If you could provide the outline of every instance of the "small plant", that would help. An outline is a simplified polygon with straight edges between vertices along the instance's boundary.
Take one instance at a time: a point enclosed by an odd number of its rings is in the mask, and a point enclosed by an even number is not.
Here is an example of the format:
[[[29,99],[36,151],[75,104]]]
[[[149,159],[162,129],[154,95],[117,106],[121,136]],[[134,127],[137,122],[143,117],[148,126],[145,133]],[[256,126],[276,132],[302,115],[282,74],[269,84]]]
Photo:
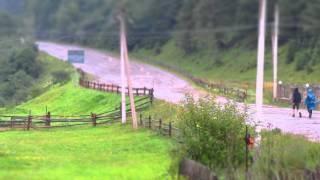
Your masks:
[[[53,78],[53,82],[54,84],[59,83],[63,84],[69,81],[70,79],[71,78],[69,73],[65,71],[61,70],[57,71],[56,71],[52,73]]]

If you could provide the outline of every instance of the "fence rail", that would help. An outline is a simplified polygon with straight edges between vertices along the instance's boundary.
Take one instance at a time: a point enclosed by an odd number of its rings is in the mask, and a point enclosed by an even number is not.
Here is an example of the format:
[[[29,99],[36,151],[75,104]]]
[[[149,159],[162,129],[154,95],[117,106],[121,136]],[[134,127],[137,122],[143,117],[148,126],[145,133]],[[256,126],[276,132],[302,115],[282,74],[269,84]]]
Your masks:
[[[0,130],[21,129],[27,130],[34,129],[46,128],[63,127],[78,126],[92,124],[90,125],[95,126],[108,123],[113,122],[121,118],[121,105],[112,110],[107,112],[97,113],[91,113],[91,115],[70,115],[66,116],[62,115],[54,115],[49,112],[44,115],[0,115]],[[141,98],[135,99],[135,103],[137,111],[141,111],[148,107],[153,103],[154,95],[154,89],[142,88],[133,88],[135,96],[142,96]],[[115,93],[120,93],[120,87],[115,85],[101,84],[96,82],[85,80],[84,76],[84,72],[82,70],[78,70],[81,75],[79,82],[80,86],[91,89],[101,91]],[[130,104],[126,103],[127,114],[131,113]],[[128,87],[127,90],[128,93]]]
[[[53,117],[49,111],[46,115],[40,116],[34,116],[30,115],[26,116],[10,116],[6,115],[4,116],[0,116],[0,130],[17,129],[23,129],[25,130],[47,128],[64,127],[88,125],[96,126],[99,125],[114,122],[121,118],[121,113],[120,108],[115,109],[115,110],[103,113],[97,114],[92,112],[91,115],[81,116],[66,116],[54,115]],[[147,98],[143,98],[136,101],[137,105],[136,107],[138,111],[141,111],[148,107],[151,103],[151,99]],[[131,112],[131,109],[127,107],[127,112],[128,116]]]
[[[91,89],[96,90],[107,92],[110,92],[120,94],[121,92],[121,87],[117,85],[111,84],[107,84],[95,82],[94,82],[81,79],[80,80],[79,82],[80,86]],[[154,95],[154,89],[149,89],[145,87],[143,88],[133,88],[132,90],[134,95],[137,96],[148,96],[153,97]],[[126,94],[129,94],[129,90],[130,89],[126,88]]]
[[[145,117],[141,114],[140,113],[139,123],[140,127],[146,128],[151,130],[155,131],[164,136],[167,136],[177,140],[181,139],[180,138],[181,131],[177,128],[175,127],[173,122],[169,121],[169,122],[164,121],[163,119],[159,119],[157,120],[152,118],[152,116],[149,116]]]

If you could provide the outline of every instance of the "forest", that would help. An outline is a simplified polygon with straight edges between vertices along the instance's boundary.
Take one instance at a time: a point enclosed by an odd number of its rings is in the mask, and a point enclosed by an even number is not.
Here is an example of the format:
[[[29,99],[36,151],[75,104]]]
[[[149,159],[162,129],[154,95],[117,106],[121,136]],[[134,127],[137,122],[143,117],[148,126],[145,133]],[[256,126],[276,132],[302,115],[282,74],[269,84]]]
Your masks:
[[[200,51],[207,50],[214,52],[225,51],[239,46],[248,49],[256,49],[257,26],[259,7],[259,1],[255,0],[174,0],[167,1],[159,0],[129,0],[125,1],[111,0],[58,0],[54,1],[48,0],[27,0],[25,6],[25,13],[34,19],[35,34],[38,38],[47,39],[53,39],[57,41],[74,42],[101,48],[118,49],[118,23],[117,16],[121,10],[125,12],[127,21],[129,50],[142,49],[159,49],[169,41],[173,41],[178,49],[183,50],[186,55],[196,53]],[[280,30],[280,45],[288,44],[289,48],[286,60],[287,65],[297,60],[297,70],[310,69],[319,61],[317,57],[320,53],[320,42],[318,32],[320,28],[319,17],[320,3],[315,0],[297,0],[293,3],[289,0],[268,0],[268,9],[267,26],[268,32],[268,44],[271,44],[271,36],[275,3],[279,5],[281,17]]]

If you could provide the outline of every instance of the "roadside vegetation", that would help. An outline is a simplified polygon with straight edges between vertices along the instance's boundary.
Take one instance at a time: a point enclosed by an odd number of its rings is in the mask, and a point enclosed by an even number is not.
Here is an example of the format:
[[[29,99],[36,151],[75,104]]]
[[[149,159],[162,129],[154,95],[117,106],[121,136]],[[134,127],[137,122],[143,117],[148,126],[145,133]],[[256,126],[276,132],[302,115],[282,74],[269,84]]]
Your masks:
[[[200,162],[208,167],[221,179],[245,179],[246,175],[245,171],[246,163],[246,145],[244,139],[246,131],[246,114],[238,110],[235,105],[229,104],[225,106],[220,106],[210,99],[203,99],[196,103],[192,98],[189,98],[184,105],[178,112],[177,124],[181,132],[181,143],[172,152],[174,158],[173,166],[177,166],[181,159],[188,158]],[[280,130],[276,129],[271,131],[264,131],[261,135],[262,138],[259,147],[249,147],[248,162],[249,167],[247,176],[251,179],[309,179],[313,177],[319,178],[320,166],[320,144],[309,140],[302,136],[282,133]],[[254,127],[248,126],[248,132],[257,138]]]
[[[263,132],[262,137],[262,141],[260,146],[256,153],[256,160],[252,166],[250,172],[251,176],[255,179],[267,180],[272,179],[320,179],[320,144],[315,142],[311,142],[305,138],[301,136],[288,134],[282,134],[279,130],[275,130],[270,132]]]

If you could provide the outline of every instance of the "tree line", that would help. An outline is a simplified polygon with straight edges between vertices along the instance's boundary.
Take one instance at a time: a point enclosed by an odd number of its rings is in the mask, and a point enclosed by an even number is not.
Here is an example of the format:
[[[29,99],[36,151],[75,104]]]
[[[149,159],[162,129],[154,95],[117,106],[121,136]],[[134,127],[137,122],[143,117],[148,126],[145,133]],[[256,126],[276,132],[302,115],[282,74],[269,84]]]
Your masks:
[[[58,0],[54,1],[48,0],[28,0],[26,4],[26,11],[29,15],[34,17],[34,23],[36,35],[41,38],[51,38],[59,40],[73,42],[75,41],[83,44],[106,48],[114,49],[118,48],[118,24],[116,16],[121,8],[125,11],[127,20],[128,30],[129,50],[140,48],[158,48],[170,40],[174,40],[176,45],[187,53],[194,53],[203,49],[216,50],[225,50],[239,46],[254,48],[256,47],[256,41],[257,25],[259,9],[259,1],[255,0],[174,0],[167,1],[159,0],[120,1],[116,0]],[[297,0],[293,3],[289,0],[268,0],[268,8],[267,27],[270,33],[272,27],[274,6],[277,2],[280,8],[281,18],[281,34],[280,41],[281,45],[289,44],[292,54],[287,59],[287,63],[291,63],[295,58],[295,52],[299,49],[308,49],[307,53],[310,58],[310,64],[314,63],[315,54],[319,54],[319,37],[318,32],[320,27],[319,18],[320,3],[316,0],[305,1],[303,0]],[[270,39],[268,43],[272,43]]]

